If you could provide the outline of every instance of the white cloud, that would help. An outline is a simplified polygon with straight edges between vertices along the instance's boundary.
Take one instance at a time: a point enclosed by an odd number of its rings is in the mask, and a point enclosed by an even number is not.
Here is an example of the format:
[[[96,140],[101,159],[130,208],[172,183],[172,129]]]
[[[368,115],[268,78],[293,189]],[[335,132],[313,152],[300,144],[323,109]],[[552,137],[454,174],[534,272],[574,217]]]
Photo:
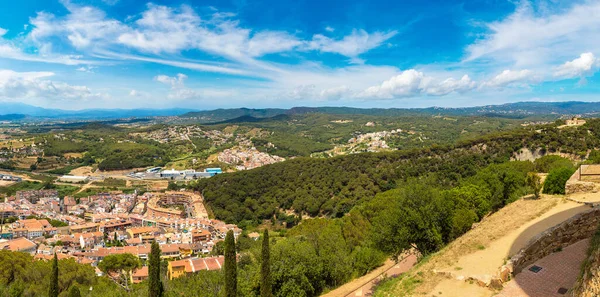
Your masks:
[[[196,31],[201,22],[200,18],[189,6],[183,6],[178,10],[163,6],[148,4],[147,10],[142,13],[142,17],[134,22],[138,29],[126,31],[118,36],[118,42],[127,46],[133,47],[145,52],[160,53],[164,52],[168,53],[172,53],[193,47]]]
[[[361,98],[369,98],[388,99],[414,97],[424,94],[435,96],[443,96],[453,92],[462,93],[469,91],[475,88],[476,84],[468,75],[464,75],[460,80],[449,78],[442,81],[430,76],[426,76],[421,72],[414,69],[410,69],[388,79],[379,85],[369,87],[355,96]]]
[[[401,72],[402,73],[391,78],[385,81],[380,85],[370,87],[360,94],[359,97],[388,99],[404,97],[410,97],[418,95],[421,91],[422,86],[421,84],[424,78],[424,74],[413,69],[412,69]]]
[[[252,32],[252,30],[240,27],[239,22],[229,19],[235,15],[226,13],[214,13],[210,18],[205,20],[195,13],[193,9],[184,5],[177,9],[164,6],[149,4],[147,9],[135,23],[137,27],[129,32],[123,33],[118,38],[118,42],[145,52],[158,53],[174,53],[188,49],[197,49],[235,59],[246,59],[250,57],[259,57],[266,54],[283,52],[291,50],[301,44],[299,40],[286,32],[278,31],[262,31]]]
[[[179,73],[174,77],[170,77],[166,75],[159,75],[154,77],[154,81],[155,80],[164,84],[170,85],[173,88],[183,87],[184,85],[184,80],[188,77],[184,74]]]
[[[320,97],[327,100],[337,100],[342,99],[345,97],[351,97],[353,96],[353,92],[348,86],[344,85],[342,86],[336,87],[323,90],[320,93]]]
[[[373,49],[380,46],[384,42],[388,40],[397,34],[397,31],[383,32],[377,32],[369,33],[364,30],[353,30],[351,34],[343,37],[342,39],[338,40],[333,39],[320,34],[314,35],[312,41],[308,43],[308,48],[312,50],[317,50],[321,52],[336,53],[351,58],[356,58],[360,55]]]
[[[76,71],[91,73],[94,73],[93,69],[98,68],[93,66],[87,65],[89,66],[82,66],[76,69]]]
[[[511,62],[520,67],[536,66],[553,64],[557,61],[563,61],[574,54],[584,52],[589,49],[600,47],[600,40],[597,35],[600,30],[600,1],[585,1],[579,4],[574,3],[569,9],[537,9],[530,1],[521,1],[514,13],[502,20],[485,24],[486,34],[467,48],[467,61],[478,59],[491,60],[505,65]]]
[[[249,41],[247,47],[247,52],[250,56],[255,57],[259,57],[265,54],[283,52],[288,51],[302,44],[298,39],[288,34],[283,32],[269,31],[264,32],[259,32],[253,35],[253,36]]]
[[[0,98],[14,99],[35,98],[61,100],[68,99],[77,100],[106,98],[106,94],[94,93],[86,86],[76,86],[61,82],[50,81],[48,78],[55,75],[51,72],[17,72],[10,70],[0,70]]]
[[[24,61],[41,62],[48,63],[69,65],[92,64],[100,64],[101,62],[86,60],[88,59],[82,59],[82,57],[77,55],[67,55],[45,54],[42,55],[26,53],[21,49],[12,43],[5,39],[0,36],[0,58],[4,58]]]
[[[533,71],[526,69],[515,71],[509,70],[505,70],[500,73],[493,78],[483,84],[483,86],[495,88],[501,88],[512,85],[527,85],[539,81],[539,78],[536,77]]]
[[[297,71],[304,75],[305,70],[299,65],[288,66],[259,60],[261,56],[296,50],[302,52],[313,50],[335,53],[349,57],[352,62],[362,62],[358,56],[378,46],[396,34],[396,31],[367,33],[363,30],[354,30],[351,34],[337,38],[322,37],[316,34],[311,40],[303,40],[288,32],[269,30],[254,30],[242,27],[233,14],[219,11],[207,16],[200,16],[189,6],[168,7],[149,3],[142,13],[124,22],[109,17],[99,8],[75,4],[67,0],[62,1],[69,13],[63,17],[44,12],[40,12],[29,20],[34,27],[24,40],[38,46],[38,53],[26,54],[14,45],[0,42],[0,57],[29,61],[61,63],[71,65],[85,65],[96,64],[102,61],[108,64],[116,62],[125,63],[135,61],[156,63],[194,70],[264,78],[279,82],[282,76],[293,76]],[[54,53],[57,38],[73,46],[75,51],[95,59],[91,61],[80,56],[61,56]],[[230,62],[214,61],[201,61],[186,59],[183,52],[189,50],[197,50],[217,56],[223,57]],[[322,89],[342,86],[349,83],[330,83]],[[298,84],[294,83],[279,87],[287,87]]]
[[[154,76],[154,80],[167,85],[171,87],[167,97],[173,100],[207,99],[222,98],[233,96],[235,92],[228,90],[210,89],[206,88],[202,89],[192,89],[185,86],[184,82],[188,77],[184,74],[180,73],[173,77],[162,75]]]
[[[141,95],[142,94],[138,91],[134,89],[133,89],[129,92],[129,96],[134,97],[140,97]]]
[[[598,60],[591,51],[586,53],[582,53],[579,58],[567,62],[557,67],[554,73],[554,77],[568,78],[583,77],[591,74],[597,69],[598,65]]]
[[[97,8],[90,6],[82,6],[74,4],[67,0],[61,1],[70,13],[63,18],[58,18],[52,14],[44,12],[39,12],[36,17],[29,20],[34,27],[28,35],[29,39],[38,44],[42,48],[51,46],[49,39],[56,36],[67,39],[72,46],[79,49],[86,48],[92,46],[105,44],[127,29],[122,23],[116,20],[107,18],[105,12]]]
[[[453,78],[449,78],[437,84],[434,84],[428,87],[426,91],[427,94],[432,95],[441,96],[449,94],[453,92],[462,93],[472,90],[476,87],[476,82],[472,81],[468,75],[464,75],[459,81]]]
[[[330,26],[326,26],[325,29],[327,32],[334,32],[335,30],[336,29]]]
[[[4,35],[9,31],[5,29],[0,27],[0,37],[4,36]]]

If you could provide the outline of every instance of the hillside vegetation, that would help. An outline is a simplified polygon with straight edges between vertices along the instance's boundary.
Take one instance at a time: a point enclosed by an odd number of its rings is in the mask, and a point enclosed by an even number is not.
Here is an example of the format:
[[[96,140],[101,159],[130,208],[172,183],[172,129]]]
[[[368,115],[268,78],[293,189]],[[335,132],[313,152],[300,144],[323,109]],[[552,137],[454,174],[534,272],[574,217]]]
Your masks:
[[[250,224],[258,224],[265,219],[270,219],[274,216],[285,217],[282,210],[292,210],[298,215],[339,217],[351,210],[354,206],[369,200],[378,193],[395,188],[397,184],[416,177],[421,178],[430,176],[439,185],[447,187],[456,186],[461,178],[473,176],[480,169],[489,165],[509,161],[515,152],[523,148],[541,149],[547,153],[559,152],[585,157],[589,150],[600,146],[600,120],[592,120],[579,129],[558,129],[556,125],[547,125],[539,127],[530,127],[492,134],[474,139],[461,141],[454,145],[434,146],[423,149],[416,149],[382,153],[367,153],[323,159],[299,158],[247,171],[221,175],[192,184],[191,188],[202,192],[217,218],[232,222]]]

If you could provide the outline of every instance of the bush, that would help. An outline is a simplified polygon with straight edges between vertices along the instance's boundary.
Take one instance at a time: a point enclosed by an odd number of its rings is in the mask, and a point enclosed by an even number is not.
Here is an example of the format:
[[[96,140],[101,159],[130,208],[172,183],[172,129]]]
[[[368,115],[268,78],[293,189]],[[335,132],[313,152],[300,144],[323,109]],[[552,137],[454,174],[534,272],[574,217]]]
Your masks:
[[[574,168],[573,163],[569,160],[565,158],[555,155],[547,155],[534,161],[535,170],[536,172],[547,173],[557,168]]]
[[[565,184],[575,171],[575,169],[571,168],[559,168],[551,170],[548,175],[545,182],[544,181],[544,186],[543,193],[548,194],[565,194]]]
[[[600,151],[596,150],[590,152],[588,159],[586,163],[591,164],[600,164]]]

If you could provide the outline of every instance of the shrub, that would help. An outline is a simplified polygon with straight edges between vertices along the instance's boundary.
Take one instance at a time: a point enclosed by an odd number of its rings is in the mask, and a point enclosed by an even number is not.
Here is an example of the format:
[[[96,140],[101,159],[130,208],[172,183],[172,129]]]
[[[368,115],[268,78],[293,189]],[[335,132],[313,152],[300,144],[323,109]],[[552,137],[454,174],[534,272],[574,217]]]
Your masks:
[[[548,194],[565,194],[565,185],[568,180],[575,171],[573,168],[559,168],[551,170],[548,175],[545,182],[544,181],[544,186],[543,193]]]

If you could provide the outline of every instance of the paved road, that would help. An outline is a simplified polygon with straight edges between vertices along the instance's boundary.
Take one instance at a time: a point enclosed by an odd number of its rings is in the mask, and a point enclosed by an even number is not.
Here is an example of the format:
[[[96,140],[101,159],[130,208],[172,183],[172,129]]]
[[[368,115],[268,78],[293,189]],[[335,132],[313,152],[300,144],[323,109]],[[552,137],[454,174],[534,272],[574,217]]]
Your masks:
[[[590,240],[585,239],[563,249],[562,251],[551,254],[539,260],[525,269],[506,285],[502,291],[495,297],[556,297],[567,296],[558,292],[560,288],[570,289],[575,283],[579,275],[581,263],[585,260]],[[539,272],[535,273],[528,269],[534,265],[538,266],[543,268]]]

